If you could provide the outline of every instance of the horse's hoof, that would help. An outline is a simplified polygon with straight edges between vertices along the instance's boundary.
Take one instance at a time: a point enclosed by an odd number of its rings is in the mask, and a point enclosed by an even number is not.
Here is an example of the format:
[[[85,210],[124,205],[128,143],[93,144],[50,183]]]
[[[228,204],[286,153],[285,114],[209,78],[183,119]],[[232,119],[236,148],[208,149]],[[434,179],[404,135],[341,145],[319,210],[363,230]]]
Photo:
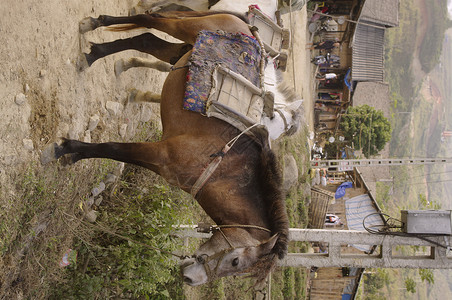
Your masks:
[[[57,159],[55,153],[55,149],[59,146],[55,143],[53,143],[49,145],[42,151],[40,159],[42,165],[45,165]]]
[[[114,68],[115,76],[118,78],[124,70],[124,68],[125,64],[124,59],[120,59],[115,62]]]
[[[79,33],[82,34],[93,30],[97,28],[98,27],[98,23],[97,20],[91,17],[87,17],[85,18],[79,22]]]

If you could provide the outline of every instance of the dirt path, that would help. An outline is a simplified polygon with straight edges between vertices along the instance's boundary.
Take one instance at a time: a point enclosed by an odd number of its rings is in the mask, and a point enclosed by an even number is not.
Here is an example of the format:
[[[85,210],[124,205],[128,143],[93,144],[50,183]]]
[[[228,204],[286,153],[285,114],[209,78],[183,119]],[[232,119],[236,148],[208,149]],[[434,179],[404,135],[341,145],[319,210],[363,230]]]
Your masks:
[[[305,118],[309,131],[314,131],[314,104],[315,100],[313,96],[314,88],[313,84],[314,70],[313,65],[311,62],[310,51],[306,50],[306,45],[309,40],[308,30],[306,29],[307,25],[307,12],[306,7],[299,11],[294,11],[291,19],[289,14],[283,15],[284,26],[290,28],[293,33],[292,38],[292,46],[288,60],[288,65],[287,70],[284,75],[284,79],[289,83],[302,98],[305,112]]]
[[[126,90],[133,87],[144,89],[160,88],[164,75],[150,70],[136,70],[123,74],[120,79],[116,79],[113,72],[114,59],[132,55],[129,53],[101,60],[84,72],[78,72],[77,63],[81,49],[86,41],[78,34],[78,23],[84,16],[96,16],[100,14],[125,15],[134,2],[130,0],[65,1],[52,0],[42,1],[32,1],[19,0],[0,7],[1,18],[0,29],[3,40],[0,49],[0,62],[2,66],[0,73],[0,106],[0,173],[2,185],[7,181],[8,173],[18,166],[38,159],[41,149],[48,143],[61,136],[68,136],[88,140],[103,140],[111,135],[118,136],[118,125],[127,124],[127,133],[125,137],[133,135],[134,128],[142,117],[139,107],[125,106]],[[88,40],[99,41],[116,39],[122,35],[101,30],[86,34]],[[94,132],[87,131],[89,118],[95,115],[100,117],[101,130]],[[106,108],[107,101],[117,103],[118,110],[109,112]]]

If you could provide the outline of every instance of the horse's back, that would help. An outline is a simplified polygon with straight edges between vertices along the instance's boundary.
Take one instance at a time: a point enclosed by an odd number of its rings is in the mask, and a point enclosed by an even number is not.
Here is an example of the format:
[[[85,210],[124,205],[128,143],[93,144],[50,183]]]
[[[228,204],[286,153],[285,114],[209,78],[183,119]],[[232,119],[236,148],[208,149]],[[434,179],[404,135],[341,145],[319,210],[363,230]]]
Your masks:
[[[214,136],[225,131],[228,125],[219,119],[213,118],[209,118],[199,113],[187,110],[183,108],[186,85],[186,81],[188,69],[186,65],[191,54],[191,50],[181,58],[174,66],[174,70],[169,73],[162,88],[161,101],[161,118],[163,129],[163,139],[178,135]]]

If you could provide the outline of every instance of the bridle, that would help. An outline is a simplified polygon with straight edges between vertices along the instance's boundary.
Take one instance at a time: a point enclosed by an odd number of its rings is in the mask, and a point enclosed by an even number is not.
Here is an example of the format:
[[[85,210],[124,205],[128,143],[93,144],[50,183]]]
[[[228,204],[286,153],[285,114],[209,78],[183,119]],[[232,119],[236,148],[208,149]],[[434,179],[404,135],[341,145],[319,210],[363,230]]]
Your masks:
[[[279,114],[283,121],[284,125],[284,132],[285,132],[289,129],[289,125],[287,120],[283,112],[279,109],[275,109],[275,111]]]
[[[230,225],[217,225],[209,227],[211,232],[216,230],[219,231],[228,244],[230,248],[226,248],[218,252],[216,252],[212,255],[205,254],[197,255],[190,256],[195,259],[197,262],[203,266],[207,276],[211,280],[217,278],[217,272],[220,265],[225,255],[231,252],[236,249],[244,247],[237,247],[232,244],[223,231],[222,228],[249,228],[256,229],[264,231],[271,233],[271,230],[260,226],[254,225],[239,225],[234,224]],[[214,260],[218,259],[214,269],[212,271],[209,265],[209,262]],[[253,247],[257,247],[267,242],[268,241],[264,241]]]

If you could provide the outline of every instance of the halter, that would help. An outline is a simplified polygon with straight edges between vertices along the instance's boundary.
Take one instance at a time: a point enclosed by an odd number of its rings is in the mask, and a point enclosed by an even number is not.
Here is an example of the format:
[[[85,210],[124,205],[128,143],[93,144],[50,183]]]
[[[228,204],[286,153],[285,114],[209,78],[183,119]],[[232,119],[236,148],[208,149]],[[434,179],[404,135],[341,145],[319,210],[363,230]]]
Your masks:
[[[283,121],[284,125],[284,131],[287,131],[289,128],[289,126],[286,118],[284,114],[280,109],[276,109],[275,111],[280,115]]]
[[[204,254],[200,255],[193,255],[192,257],[199,263],[203,266],[205,271],[208,278],[212,279],[216,278],[217,271],[225,255],[238,248],[244,248],[242,247],[237,247],[233,246],[231,242],[220,228],[248,228],[257,229],[271,233],[271,230],[260,226],[254,225],[244,225],[232,224],[230,225],[218,225],[210,227],[210,231],[218,230],[229,245],[229,248],[224,249],[211,255]],[[218,259],[217,263],[213,271],[211,269],[208,264],[210,261]],[[267,242],[265,241],[253,247],[257,247]]]

